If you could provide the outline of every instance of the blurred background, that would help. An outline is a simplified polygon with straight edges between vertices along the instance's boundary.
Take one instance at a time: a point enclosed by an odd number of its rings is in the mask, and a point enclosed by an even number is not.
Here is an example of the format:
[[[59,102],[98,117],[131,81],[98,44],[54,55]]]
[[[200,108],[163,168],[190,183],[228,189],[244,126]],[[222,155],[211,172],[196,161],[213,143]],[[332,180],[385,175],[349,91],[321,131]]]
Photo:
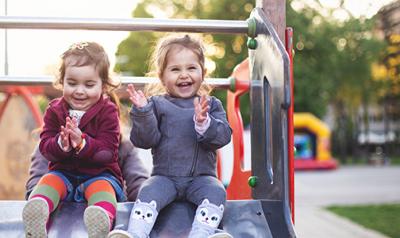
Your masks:
[[[322,122],[331,133],[326,148],[340,165],[400,165],[400,0],[286,0],[286,25],[294,29],[294,66],[295,92],[294,109],[296,113],[309,113]],[[116,79],[120,76],[143,76],[149,71],[148,58],[155,41],[165,33],[137,32],[67,31],[27,30],[0,30],[0,74],[12,76],[17,75],[39,76],[56,74],[60,54],[76,41],[97,41],[105,47],[111,59]],[[136,1],[122,0],[111,3],[105,0],[70,1],[40,0],[36,1],[22,0],[0,0],[0,14],[14,16],[82,17],[101,18],[127,18],[132,17],[246,20],[255,6],[255,1],[243,0],[140,0]],[[29,165],[26,161],[37,141],[38,134],[32,133],[39,125],[21,100],[16,98],[9,110],[1,110],[0,133],[8,137],[0,139],[0,158],[6,166],[1,166],[0,171],[11,178],[7,185],[0,185],[0,198],[5,199],[21,199],[24,189],[21,185],[26,178]],[[234,67],[248,57],[245,35],[203,34],[204,40],[207,44],[207,66],[211,77],[225,78],[230,76]],[[297,131],[298,157],[309,158],[315,149],[315,142],[307,145],[313,138],[308,137],[303,128]],[[60,94],[49,87],[32,90],[39,109],[43,113],[49,100]],[[246,129],[249,122],[249,98],[246,94],[241,100],[241,109]],[[6,102],[9,88],[0,85],[0,106]],[[214,94],[222,100],[226,99],[226,91],[215,89]],[[400,233],[396,233],[390,237],[399,237]],[[303,174],[299,174],[297,178],[302,179]]]
[[[399,68],[400,58],[399,54],[400,32],[398,11],[400,2],[391,0],[366,0],[362,1],[350,0],[286,0],[286,25],[294,28],[294,42],[295,112],[309,112],[325,122],[332,131],[331,147],[333,156],[343,163],[373,162],[378,163],[398,163],[400,151],[399,98],[400,91]],[[94,40],[104,45],[110,56],[116,75],[143,76],[148,70],[148,57],[155,40],[165,33],[130,32],[78,31],[16,30],[0,30],[0,73],[11,75],[54,75],[57,70],[59,55],[73,42],[81,40]],[[111,4],[107,1],[58,1],[42,0],[38,1],[16,0],[10,1],[2,0],[1,14],[16,16],[58,16],[104,18],[124,18],[135,17],[221,19],[246,20],[255,6],[255,2],[246,0],[217,0],[163,1],[156,0],[136,1],[121,0],[116,4]],[[245,36],[231,35],[205,34],[204,39],[209,45],[207,66],[212,77],[228,77],[235,66],[246,58],[248,54]],[[242,98],[242,113],[247,127],[249,119],[248,95]],[[225,92],[216,91],[217,96],[224,99]]]

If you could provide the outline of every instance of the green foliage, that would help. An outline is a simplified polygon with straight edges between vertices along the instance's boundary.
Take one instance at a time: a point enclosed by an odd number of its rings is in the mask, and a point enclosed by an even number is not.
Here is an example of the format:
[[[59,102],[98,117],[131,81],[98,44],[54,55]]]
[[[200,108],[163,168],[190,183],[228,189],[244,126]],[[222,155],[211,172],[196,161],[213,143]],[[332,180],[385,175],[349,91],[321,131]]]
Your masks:
[[[185,1],[179,0],[169,1],[147,0],[139,3],[137,7],[133,12],[133,17],[137,17],[154,18],[162,16],[170,18],[184,18],[238,20],[242,20],[247,19],[254,5],[250,1],[242,0],[233,2],[229,0],[197,0]],[[120,44],[117,52],[118,62],[115,68],[115,72],[120,72],[127,75],[143,75],[149,70],[149,66],[147,65],[149,54],[155,42],[163,33],[150,32],[146,33],[140,32],[132,32],[129,37]],[[217,77],[228,77],[235,66],[247,57],[246,37],[242,35],[214,34],[203,34],[206,43],[213,43],[214,55],[210,55],[210,59],[215,62],[216,66],[213,74]],[[230,14],[226,14],[229,10]]]
[[[376,230],[390,237],[400,237],[400,218],[398,214],[400,214],[400,204],[384,204],[382,205],[366,205],[344,206],[334,206],[328,207],[328,211],[329,210],[341,216],[346,217],[355,222],[361,225],[370,229]]]
[[[294,39],[295,49],[294,66],[295,88],[295,111],[309,111],[320,117],[325,115],[328,103],[339,104],[351,109],[358,108],[363,101],[375,100],[374,83],[371,77],[371,64],[377,60],[384,44],[373,38],[372,32],[374,19],[367,19],[350,17],[347,21],[339,21],[332,18],[333,9],[330,16],[322,16],[320,11],[306,6],[300,10],[296,11],[291,6],[292,1],[287,1],[287,25],[294,28]],[[320,1],[314,0],[317,5]]]
[[[192,18],[203,19],[246,20],[249,16],[251,11],[254,7],[253,1],[243,0],[238,0],[234,1],[228,0],[175,0],[171,1],[149,0],[139,2],[132,14],[133,17],[146,18],[166,17],[171,18],[188,19]],[[125,75],[135,75],[142,76],[149,72],[150,68],[148,64],[149,57],[156,40],[165,33],[153,32],[132,32],[129,37],[120,43],[117,53],[117,63],[114,70]],[[215,68],[210,76],[223,78],[230,76],[234,67],[245,59],[248,55],[246,43],[247,38],[243,35],[215,34],[203,34],[204,42],[212,46],[207,48],[214,52],[208,52],[210,60],[215,63]],[[249,110],[249,99],[247,95],[241,99],[242,105],[242,113]],[[214,91],[215,95],[225,102],[226,96],[226,91]],[[249,114],[244,116],[245,125],[249,120]]]
[[[337,115],[342,116],[352,111],[363,103],[376,100],[376,84],[371,78],[370,65],[378,57],[383,45],[372,37],[372,30],[374,19],[360,19],[352,17],[343,22],[332,20],[333,9],[328,16],[322,16],[320,11],[307,6],[295,11],[291,4],[296,0],[287,0],[286,15],[287,25],[294,29],[295,56],[294,61],[295,93],[295,112],[305,111],[313,113],[319,117],[324,116],[328,105],[334,105],[334,110],[340,110]],[[244,0],[174,0],[170,1],[162,0],[142,0],[132,13],[133,17],[158,18],[164,18],[244,20],[248,18],[254,6],[254,1]],[[149,71],[148,61],[151,48],[157,39],[165,33],[154,32],[134,32],[119,45],[117,53],[117,64],[114,71],[127,75],[143,75]],[[210,59],[216,64],[211,76],[216,77],[228,77],[236,65],[245,59],[248,55],[245,36],[241,35],[217,34],[202,34],[206,42],[212,44]],[[241,100],[245,124],[249,121],[249,99],[247,94]],[[215,91],[216,96],[224,100],[227,94],[222,91]],[[311,0],[319,5],[319,0]]]

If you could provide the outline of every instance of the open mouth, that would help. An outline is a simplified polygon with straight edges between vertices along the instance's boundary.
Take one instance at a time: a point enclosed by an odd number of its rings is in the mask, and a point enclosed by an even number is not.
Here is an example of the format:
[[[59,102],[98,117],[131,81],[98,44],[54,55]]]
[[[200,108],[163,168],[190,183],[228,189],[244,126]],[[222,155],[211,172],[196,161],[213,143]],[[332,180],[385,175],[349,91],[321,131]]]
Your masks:
[[[178,83],[178,87],[188,87],[192,85],[194,83],[190,82],[180,82],[182,83]]]
[[[87,99],[74,98],[73,97],[73,101],[79,102],[83,102]]]

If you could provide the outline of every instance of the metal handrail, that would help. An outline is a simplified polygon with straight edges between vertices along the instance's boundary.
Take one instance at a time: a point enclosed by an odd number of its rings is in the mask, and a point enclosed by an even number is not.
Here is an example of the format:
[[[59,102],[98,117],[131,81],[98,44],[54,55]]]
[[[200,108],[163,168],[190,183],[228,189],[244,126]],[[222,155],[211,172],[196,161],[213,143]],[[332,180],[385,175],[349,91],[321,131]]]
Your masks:
[[[247,21],[231,20],[213,20],[191,19],[166,19],[144,18],[121,19],[101,18],[73,18],[51,17],[33,17],[11,16],[0,16],[0,28],[19,29],[47,29],[70,30],[96,30],[119,31],[144,31],[181,32],[212,33],[218,33],[241,34],[248,32],[248,25]]]
[[[54,76],[47,75],[41,76],[20,76],[0,75],[0,85],[17,85],[32,86],[49,85],[54,82]],[[150,83],[155,83],[159,81],[159,79],[154,77],[144,77],[124,76],[119,77],[114,77],[119,80],[120,80],[123,85],[131,83],[139,86],[143,86]],[[208,85],[219,88],[229,88],[230,84],[230,78],[206,78],[205,80]]]

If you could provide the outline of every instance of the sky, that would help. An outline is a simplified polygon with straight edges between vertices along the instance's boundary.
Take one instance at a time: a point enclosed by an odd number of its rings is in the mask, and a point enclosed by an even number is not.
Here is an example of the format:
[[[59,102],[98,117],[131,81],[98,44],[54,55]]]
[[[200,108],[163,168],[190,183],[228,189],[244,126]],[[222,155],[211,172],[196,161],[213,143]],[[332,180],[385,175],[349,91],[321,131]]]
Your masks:
[[[118,44],[128,36],[128,32],[120,31],[114,31],[110,32],[104,31],[38,30],[14,29],[7,30],[8,60],[8,71],[9,75],[26,75],[35,76],[53,73],[49,68],[53,68],[59,63],[59,57],[72,43],[80,41],[95,41],[102,44],[109,56],[112,66],[115,62],[115,54]],[[15,0],[7,0],[7,15],[13,16],[67,17],[90,18],[130,18],[133,10],[136,5],[136,0],[117,0],[115,1],[103,0]],[[4,30],[0,28],[0,74],[4,76],[5,48],[5,37]],[[0,0],[0,15],[5,16],[5,0]]]
[[[119,43],[128,36],[128,32],[116,31],[109,32],[105,31],[79,31],[43,30],[7,29],[8,48],[8,75],[26,75],[35,76],[54,73],[54,68],[58,64],[60,54],[68,48],[73,43],[79,41],[95,41],[103,45],[108,53],[110,58],[111,64],[115,65],[115,53]],[[12,16],[68,17],[97,18],[130,18],[137,1],[133,0],[118,0],[114,1],[104,0],[0,0],[0,15],[5,16],[5,3],[7,2],[7,15]],[[354,16],[358,16],[363,15],[369,17],[373,15],[384,5],[394,0],[345,0],[345,7],[352,12]],[[5,71],[5,30],[0,29],[0,75],[4,75]],[[321,2],[327,6],[335,7],[340,0],[321,0]]]

